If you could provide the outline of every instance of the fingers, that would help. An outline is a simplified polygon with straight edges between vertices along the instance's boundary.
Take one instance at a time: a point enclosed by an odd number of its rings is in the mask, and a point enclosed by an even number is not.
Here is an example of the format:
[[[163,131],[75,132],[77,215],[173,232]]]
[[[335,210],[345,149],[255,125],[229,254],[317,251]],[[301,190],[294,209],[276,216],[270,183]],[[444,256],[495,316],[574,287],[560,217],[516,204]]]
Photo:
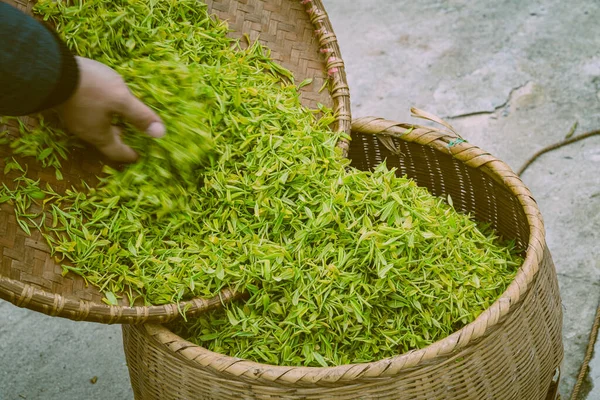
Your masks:
[[[80,81],[77,89],[70,99],[59,107],[59,111],[64,122],[68,129],[78,136],[96,147],[110,159],[121,162],[133,162],[139,157],[132,148],[123,143],[119,128],[111,125],[112,116],[117,113],[138,129],[144,131],[150,136],[156,138],[162,137],[166,130],[164,124],[158,115],[133,95],[120,75],[115,71],[102,63],[89,59],[78,57],[76,58],[80,71]]]
[[[114,161],[128,163],[136,161],[138,157],[137,153],[123,142],[121,138],[121,129],[116,126],[111,125],[110,113],[96,112],[90,112],[88,110],[77,107],[73,107],[69,109],[62,109],[61,117],[67,128],[78,137],[94,146],[109,158]]]
[[[159,116],[146,105],[132,94],[131,92],[127,91],[127,94],[121,104],[121,108],[116,111],[137,128],[145,132],[150,136],[155,138],[159,138],[165,135],[166,131],[165,127]]]
[[[121,129],[115,126],[111,126],[110,131],[101,142],[93,143],[99,150],[109,158],[117,162],[130,163],[136,161],[138,158],[138,154],[131,148],[124,143],[121,138]]]

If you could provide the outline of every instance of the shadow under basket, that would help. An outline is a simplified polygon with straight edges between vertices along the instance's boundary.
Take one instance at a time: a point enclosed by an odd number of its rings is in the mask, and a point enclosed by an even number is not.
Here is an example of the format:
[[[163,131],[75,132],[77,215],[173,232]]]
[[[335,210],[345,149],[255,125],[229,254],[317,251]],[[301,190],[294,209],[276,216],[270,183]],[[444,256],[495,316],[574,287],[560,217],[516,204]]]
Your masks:
[[[311,78],[313,82],[300,90],[302,104],[315,109],[320,103],[336,111],[336,119],[332,127],[335,131],[350,132],[350,101],[344,68],[338,44],[326,12],[320,0],[302,1],[290,0],[207,0],[208,11],[229,24],[230,36],[238,39],[247,34],[251,41],[258,40],[271,52],[271,58],[292,72],[297,83]],[[15,218],[14,207],[3,203],[0,212],[0,298],[19,306],[47,314],[71,319],[105,323],[164,323],[181,317],[179,309],[187,309],[186,315],[191,316],[214,307],[235,294],[227,290],[211,300],[199,298],[177,304],[150,306],[138,305],[130,306],[124,295],[117,306],[106,305],[102,300],[104,296],[96,287],[87,284],[83,278],[70,272],[63,276],[63,269],[54,259],[41,234],[35,229],[30,236],[20,229]],[[17,158],[20,164],[27,167],[29,179],[40,180],[40,187],[50,184],[59,193],[83,180],[93,182],[102,169],[104,160],[97,151],[89,148],[85,150],[74,150],[62,167],[63,180],[57,180],[52,169],[43,170],[32,158]],[[35,0],[0,0],[31,14]],[[5,167],[1,163],[4,157],[13,156],[8,146],[0,146],[0,168]],[[35,115],[20,119],[27,125],[34,126],[38,123]],[[0,131],[19,132],[16,125],[3,126],[0,119]],[[348,142],[340,142],[340,147],[347,153]],[[4,180],[9,182],[13,176],[9,174]],[[328,89],[319,91],[324,86]]]
[[[546,245],[543,224],[539,210],[528,189],[506,164],[471,144],[458,140],[454,131],[404,124],[373,118],[361,118],[352,123],[352,139],[349,154],[353,165],[362,170],[371,170],[384,160],[401,175],[407,175],[436,196],[452,196],[454,208],[490,225],[505,238],[512,239],[525,250],[525,259],[514,280],[500,298],[474,321],[448,337],[422,349],[370,363],[323,368],[274,366],[252,362],[215,353],[187,341],[160,325],[123,326],[124,345],[131,381],[136,399],[301,399],[508,400],[553,400],[557,398],[559,367],[563,357],[561,304],[554,264]]]

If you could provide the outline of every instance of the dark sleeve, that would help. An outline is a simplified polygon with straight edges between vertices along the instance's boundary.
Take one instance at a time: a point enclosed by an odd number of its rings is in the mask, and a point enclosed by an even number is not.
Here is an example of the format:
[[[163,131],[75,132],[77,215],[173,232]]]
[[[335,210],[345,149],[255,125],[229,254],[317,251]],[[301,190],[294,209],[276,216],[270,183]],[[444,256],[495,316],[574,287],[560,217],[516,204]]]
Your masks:
[[[17,9],[4,3],[0,3],[0,115],[15,116],[25,115],[50,108],[67,100],[76,89],[79,78],[79,73],[76,60],[64,43],[59,39],[57,35],[41,23]]]

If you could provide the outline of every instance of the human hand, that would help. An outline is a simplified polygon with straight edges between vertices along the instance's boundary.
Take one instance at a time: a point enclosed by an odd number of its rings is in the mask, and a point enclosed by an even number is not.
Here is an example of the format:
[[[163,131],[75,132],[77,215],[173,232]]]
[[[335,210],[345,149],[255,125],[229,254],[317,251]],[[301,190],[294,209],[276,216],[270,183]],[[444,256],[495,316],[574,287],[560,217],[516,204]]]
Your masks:
[[[93,145],[112,160],[122,162],[134,162],[138,157],[136,152],[122,141],[120,128],[112,124],[113,115],[119,115],[136,127],[155,139],[165,135],[165,127],[159,116],[132,94],[120,75],[109,67],[99,62],[86,58],[76,57],[80,73],[79,83],[73,95],[65,102],[56,108],[67,129],[85,141]]]

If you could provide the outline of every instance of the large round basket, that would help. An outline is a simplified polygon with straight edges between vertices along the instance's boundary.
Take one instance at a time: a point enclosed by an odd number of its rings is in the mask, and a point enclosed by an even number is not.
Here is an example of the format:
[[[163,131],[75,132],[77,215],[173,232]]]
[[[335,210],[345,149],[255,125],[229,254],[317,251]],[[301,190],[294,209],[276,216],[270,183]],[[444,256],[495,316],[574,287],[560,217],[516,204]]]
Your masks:
[[[526,258],[515,279],[502,296],[473,322],[448,337],[422,349],[370,363],[325,368],[270,366],[217,354],[186,341],[162,325],[123,326],[124,344],[132,384],[136,399],[305,399],[506,400],[554,400],[557,395],[558,369],[563,356],[561,336],[562,313],[555,269],[545,242],[543,223],[538,208],[529,191],[507,165],[477,147],[459,140],[448,125],[446,130],[397,123],[376,118],[362,118],[352,124],[352,142],[349,154],[355,167],[365,170],[372,169],[384,159],[402,175],[406,175],[438,196],[452,196],[454,208],[491,224],[503,237],[514,239],[526,252]],[[435,117],[419,114],[442,123]]]
[[[332,108],[338,113],[333,129],[350,133],[350,102],[344,69],[338,45],[327,15],[320,0],[207,0],[208,10],[222,20],[228,21],[232,37],[249,36],[252,41],[257,39],[270,50],[273,59],[293,72],[298,82],[308,79],[314,79],[311,84],[302,88],[301,95],[304,104],[314,108],[320,103]],[[131,306],[123,300],[118,306],[109,306],[102,302],[103,294],[80,277],[71,273],[63,276],[63,269],[54,260],[42,236],[36,231],[29,237],[17,224],[12,206],[5,204],[0,208],[0,297],[14,304],[47,314],[71,319],[107,323],[163,323],[180,317],[179,309],[187,309],[186,314],[191,316],[220,304],[236,294],[225,290],[218,299],[195,299],[184,303],[155,306]],[[41,169],[32,159],[19,159],[20,165],[27,165],[29,178],[41,180],[40,187],[48,183],[57,191],[62,191],[84,179],[89,183],[100,173],[104,160],[95,150],[89,148],[84,151],[74,151],[68,163],[63,163],[64,180],[57,181],[53,171]],[[31,14],[35,0],[0,0]],[[9,147],[0,147],[0,168],[3,158],[12,155]],[[0,120],[0,131],[18,132],[17,126],[3,126]],[[29,125],[36,125],[36,117],[26,117],[21,120]],[[343,142],[339,145],[347,153],[347,143]],[[320,91],[325,83],[328,89]],[[10,181],[10,173],[5,180]]]

